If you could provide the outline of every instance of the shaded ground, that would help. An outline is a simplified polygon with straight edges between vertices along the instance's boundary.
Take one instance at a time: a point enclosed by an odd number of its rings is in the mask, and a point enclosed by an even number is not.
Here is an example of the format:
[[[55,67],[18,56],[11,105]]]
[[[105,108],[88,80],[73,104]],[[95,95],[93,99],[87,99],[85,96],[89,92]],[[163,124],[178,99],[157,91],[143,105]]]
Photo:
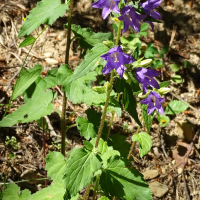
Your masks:
[[[180,70],[175,73],[183,78],[183,83],[179,84],[175,83],[171,83],[171,89],[173,93],[190,103],[194,107],[199,110],[200,101],[199,97],[200,89],[200,75],[199,71],[200,47],[200,29],[199,22],[200,16],[199,1],[187,1],[175,0],[173,1],[163,1],[158,10],[161,14],[163,19],[162,23],[155,23],[155,31],[148,29],[148,36],[141,38],[145,45],[151,42],[159,49],[164,45],[170,44],[171,48],[168,54],[164,59],[164,66],[162,72],[162,80],[168,80],[176,74],[170,69],[169,65],[173,63],[181,65]],[[164,128],[160,128],[155,118],[151,128],[151,136],[153,140],[153,146],[151,152],[141,160],[138,153],[139,147],[136,145],[132,154],[135,160],[133,164],[140,172],[144,172],[153,173],[148,170],[154,170],[158,172],[156,176],[148,179],[148,183],[159,182],[167,188],[167,193],[159,198],[154,195],[153,198],[158,199],[185,200],[185,189],[181,176],[175,177],[180,171],[180,167],[176,166],[172,155],[174,150],[177,149],[177,141],[181,140],[190,143],[195,133],[192,127],[187,122],[185,126],[183,121],[192,121],[193,124],[199,125],[199,114],[193,110],[189,109],[183,113],[171,117],[170,123]],[[21,125],[10,128],[2,128],[0,134],[0,171],[2,174],[2,179],[6,178],[7,182],[44,177],[44,162],[42,144],[42,131],[35,121],[24,126]],[[8,104],[15,78],[8,90],[5,92],[10,80],[19,69],[22,63],[25,58],[28,47],[20,49],[18,47],[23,38],[16,38],[23,21],[22,18],[27,16],[30,9],[34,7],[37,1],[29,0],[19,1],[0,1],[0,99],[5,98],[1,104]],[[36,43],[28,59],[28,63],[27,68],[32,67],[36,64],[41,64],[44,68],[44,75],[50,69],[58,66],[64,62],[66,39],[66,30],[63,30],[63,25],[67,20],[67,14],[66,14],[45,31]],[[73,23],[81,25],[81,27],[89,27],[96,31],[100,31],[105,32],[111,29],[112,20],[108,19],[103,21],[101,17],[101,11],[90,7],[91,1],[84,0],[76,3],[73,15]],[[200,167],[200,139],[195,145],[185,170],[186,182],[192,199],[196,200],[200,199],[200,175],[199,171]],[[114,121],[112,135],[119,132],[127,137],[127,141],[131,142],[132,133],[136,132],[137,126],[134,121],[124,112],[121,120],[116,114]],[[46,152],[58,149],[54,140],[58,136],[57,142],[60,143],[60,116],[54,112],[49,118],[51,124],[55,132],[47,133]],[[68,142],[67,151],[78,146],[82,146],[82,140],[75,126],[67,132],[67,138]],[[72,113],[75,109],[80,115],[84,115],[84,111],[88,108],[84,105],[72,105],[69,103],[67,112],[69,125],[74,123],[77,115]],[[81,61],[80,55],[81,50],[77,48],[77,43],[75,42],[71,45],[70,58],[70,67],[75,68]],[[21,183],[21,188],[27,188],[34,192],[41,189],[39,184],[45,184],[41,181],[30,181],[27,183]],[[12,150],[10,145],[5,145],[6,136],[15,136],[21,147],[17,150]],[[53,105],[57,110],[61,110],[62,102],[62,94],[56,86],[54,89],[58,96]],[[16,110],[18,106],[23,105],[23,99],[18,97],[9,112]],[[189,68],[183,68],[183,61],[190,61],[193,65]],[[33,36],[37,35],[42,29],[40,26],[33,34]],[[166,97],[167,102],[174,98],[169,93]],[[2,106],[0,112],[1,117],[2,117],[6,107]],[[124,123],[128,123],[128,127],[125,131],[123,127]],[[178,149],[184,155],[185,149]],[[14,152],[16,157],[11,158]],[[174,39],[172,33],[176,33]]]

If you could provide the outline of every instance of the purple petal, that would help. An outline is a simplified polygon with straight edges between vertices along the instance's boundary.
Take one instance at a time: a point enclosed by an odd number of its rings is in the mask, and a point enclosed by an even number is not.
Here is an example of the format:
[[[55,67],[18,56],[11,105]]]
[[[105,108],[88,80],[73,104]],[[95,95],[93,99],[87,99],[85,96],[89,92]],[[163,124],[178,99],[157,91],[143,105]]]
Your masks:
[[[153,87],[153,88],[160,89],[160,87],[156,80],[155,79],[151,79],[151,81],[149,81],[149,85]]]
[[[147,72],[146,71],[146,75],[150,77],[151,78],[158,76],[162,75],[161,74],[161,72],[153,69],[149,68]]]
[[[147,84],[143,83],[145,84],[142,84],[143,90],[143,95],[147,93]]]
[[[147,115],[150,115],[156,108],[153,104],[149,104],[148,107],[147,111]]]
[[[107,0],[100,0],[98,1],[93,3],[90,5],[94,8],[102,8],[104,5],[106,1]]]
[[[155,19],[161,19],[161,17],[159,13],[155,11],[152,10],[150,14],[150,16],[154,18]]]
[[[159,113],[164,114],[164,111],[161,104],[157,98],[156,101],[155,105],[156,109]]]
[[[128,24],[124,19],[123,22],[124,20],[124,24],[123,33],[124,33],[128,30],[129,26],[129,22]]]
[[[103,75],[104,74],[108,74],[111,70],[112,72],[112,69],[114,69],[106,64],[102,70]]]
[[[118,8],[116,4],[112,10],[114,13],[120,14],[120,10]]]
[[[154,24],[150,21],[144,21],[150,24],[152,29],[153,31],[154,29]]]
[[[121,79],[123,76],[123,72],[124,74],[125,69],[128,69],[123,65],[121,65],[121,66],[116,69],[116,70],[120,77]]]
[[[104,7],[102,13],[102,18],[105,19],[106,19],[108,15],[113,11],[109,9],[110,8]]]
[[[131,56],[133,55],[128,55],[123,53],[123,55],[126,59],[126,62],[128,62],[124,64],[130,64],[134,62],[136,60]]]
[[[152,6],[152,8],[156,8],[157,7],[162,3],[162,0],[151,0],[150,2]]]

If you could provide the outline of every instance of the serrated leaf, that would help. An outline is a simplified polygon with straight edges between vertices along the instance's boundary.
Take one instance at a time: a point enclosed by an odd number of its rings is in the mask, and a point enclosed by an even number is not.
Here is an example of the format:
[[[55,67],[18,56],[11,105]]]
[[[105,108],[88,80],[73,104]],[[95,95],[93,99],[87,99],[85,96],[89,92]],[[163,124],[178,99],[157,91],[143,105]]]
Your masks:
[[[139,121],[137,112],[136,107],[136,101],[133,95],[133,93],[130,85],[127,83],[126,82],[124,78],[120,79],[118,78],[116,82],[116,89],[118,93],[123,92],[123,101],[125,110],[128,112],[139,125],[142,126],[140,121]]]
[[[105,194],[111,199],[114,195],[116,198],[120,198],[124,197],[127,200],[152,200],[152,194],[149,188],[148,189],[148,184],[144,181],[142,177],[143,177],[137,170],[131,167],[127,168],[125,161],[124,161],[118,156],[113,156],[108,159],[108,160],[107,164],[102,171],[102,173],[100,179],[100,185]]]
[[[137,46],[138,43],[141,44],[141,42],[139,38],[135,38],[135,37],[130,36],[128,37],[120,37],[120,39],[121,43],[127,45],[127,47],[134,51],[136,49],[138,45]]]
[[[63,155],[59,152],[50,152],[46,157],[45,159],[46,163],[45,169],[47,170],[47,175],[51,177],[52,181],[53,179],[54,183],[61,182],[62,182],[62,179],[67,169],[66,167],[67,165],[66,161]]]
[[[139,142],[139,153],[141,158],[149,152],[152,146],[152,140],[149,134],[148,134],[144,132],[140,132],[139,134],[134,134],[132,137],[132,141],[136,141]]]
[[[94,138],[96,135],[96,133],[94,129],[94,125],[91,123],[86,119],[82,117],[78,117],[76,120],[76,122],[78,125],[77,127],[80,132],[80,135],[84,137],[85,137],[85,139],[89,140],[90,138]]]
[[[12,100],[16,99],[19,95],[23,94],[26,89],[37,79],[43,70],[43,67],[39,65],[35,65],[35,67],[28,73],[24,74],[18,79],[16,84],[15,85],[12,97]]]
[[[79,66],[77,66],[74,72],[74,76],[72,77],[70,81],[75,81],[75,80],[80,78],[84,76],[89,72],[94,70],[99,64],[100,59],[101,60],[100,56],[108,52],[109,48],[105,46],[106,45],[100,43],[100,44],[95,45],[91,50],[87,53],[82,62]]]
[[[91,151],[92,150],[94,146],[89,142],[84,140],[83,143],[85,148]]]
[[[101,43],[104,41],[109,40],[111,37],[112,33],[102,33],[100,32],[96,33],[92,32],[90,28],[82,28],[78,25],[72,24],[71,27],[72,32],[74,33],[75,37],[79,38],[79,42],[80,46],[84,49],[89,49],[96,45],[96,44]],[[65,28],[68,28],[68,25],[65,25]]]
[[[174,115],[184,111],[188,108],[188,106],[182,102],[178,100],[172,100],[174,101],[170,101],[167,106],[165,110],[165,114]]]
[[[180,67],[180,65],[175,64],[171,64],[170,67],[171,68],[173,72],[175,72],[179,71]]]
[[[36,7],[30,11],[30,13],[24,22],[22,26],[18,35],[18,37],[22,37],[23,36],[28,35],[32,32],[40,26],[38,25],[45,23],[48,25],[52,25],[55,20],[61,16],[64,15],[68,6],[67,4],[61,4],[61,1],[59,0],[42,0],[42,1],[37,3],[37,7]]]
[[[170,78],[172,79],[172,80],[177,83],[182,83],[183,81],[180,75],[176,75]]]
[[[66,79],[61,82],[63,82],[63,86],[62,90],[66,93],[66,95],[70,101],[72,101],[74,104],[83,102],[87,104],[88,105],[92,105],[92,103],[97,104],[101,104],[99,103],[105,102],[106,98],[106,94],[99,94],[93,90],[90,86],[87,86],[87,82],[90,81],[95,81],[96,79],[96,72],[91,72],[84,76],[72,82],[69,80],[74,76],[71,71],[68,70],[68,74],[67,75],[63,74],[65,75]]]
[[[159,123],[160,126],[163,127],[167,126],[170,121],[170,118],[167,116],[159,115],[157,119],[158,119]]]
[[[171,81],[166,81],[162,82],[159,84],[160,88],[164,87],[168,87],[171,83]]]
[[[58,183],[60,182],[53,183],[49,186],[33,194],[29,200],[40,200],[38,199],[45,200],[58,200],[63,199],[64,195],[66,191],[67,190],[63,188],[63,180],[62,182]]]
[[[153,113],[149,115],[147,115],[147,111],[148,105],[142,104],[141,103],[142,111],[142,115],[144,119],[145,126],[149,134],[150,132],[150,130],[153,119]]]
[[[122,135],[121,136],[118,132],[118,134],[113,135],[111,139],[112,139],[113,149],[119,151],[121,156],[123,157],[127,157],[128,154],[131,146],[131,144],[125,141],[126,137]]]
[[[19,195],[20,189],[21,188],[17,186],[19,185],[13,184],[9,184],[8,186],[7,184],[7,188],[3,191],[3,196],[2,200],[29,200],[31,196],[31,192],[27,189],[23,190]]]
[[[81,189],[91,182],[91,181],[93,177],[93,173],[100,169],[101,165],[101,163],[94,153],[92,152],[87,152],[85,149],[81,148],[74,148],[70,153],[69,157],[67,161],[67,167],[66,174],[64,178],[65,184],[65,186],[68,190],[71,196],[73,196],[77,194]]]
[[[27,37],[20,43],[19,48],[25,47],[35,42],[36,39],[32,36],[29,36]]]
[[[99,139],[98,148],[98,152],[100,152],[102,154],[108,151],[108,149],[107,142],[105,141],[101,138]],[[96,140],[98,138],[94,138],[89,142],[94,146],[95,146]]]
[[[153,58],[154,56],[154,54],[159,54],[158,50],[154,47],[152,43],[148,44],[145,54],[144,53],[145,58]]]
[[[45,91],[41,92],[36,96],[35,95],[33,99],[29,99],[25,104],[18,108],[18,110],[17,110],[3,118],[1,122],[0,120],[0,127],[10,127],[19,122],[24,123],[39,119],[44,116],[51,114],[52,110],[53,110],[53,106],[51,103],[51,102],[54,98],[53,92],[51,91],[43,92]]]

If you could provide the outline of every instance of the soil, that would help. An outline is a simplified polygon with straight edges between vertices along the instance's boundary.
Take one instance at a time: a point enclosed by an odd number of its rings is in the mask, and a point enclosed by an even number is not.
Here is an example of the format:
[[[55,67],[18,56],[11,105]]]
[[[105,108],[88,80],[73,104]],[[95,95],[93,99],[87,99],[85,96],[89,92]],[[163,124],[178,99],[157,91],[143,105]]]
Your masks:
[[[181,0],[164,0],[157,10],[162,16],[161,23],[154,23],[155,27],[153,32],[151,28],[148,28],[148,36],[141,37],[144,46],[151,42],[159,50],[165,45],[170,45],[170,50],[163,60],[164,66],[162,69],[161,81],[169,80],[175,75],[181,75],[183,82],[178,84],[174,82],[170,85],[171,93],[166,95],[166,103],[178,97],[186,101],[198,110],[189,108],[184,112],[170,117],[171,121],[166,127],[160,127],[156,118],[154,120],[151,129],[151,135],[153,142],[153,146],[150,152],[141,159],[138,152],[139,146],[135,145],[132,155],[134,159],[133,166],[141,172],[149,173],[148,183],[159,182],[163,188],[167,188],[166,192],[159,197],[155,192],[152,199],[175,200],[186,200],[185,186],[188,187],[191,200],[200,200],[200,140],[198,137],[193,146],[187,163],[184,169],[186,186],[181,176],[177,176],[181,171],[181,162],[183,163],[185,158],[184,156],[189,150],[189,146],[183,147],[178,142],[182,141],[186,144],[191,144],[193,138],[196,132],[193,126],[199,126],[200,86],[200,67],[199,63],[200,59],[200,28],[199,24],[200,16],[200,0],[194,0],[187,1]],[[45,176],[43,148],[42,131],[36,122],[32,122],[25,124],[18,124],[10,128],[1,128],[0,133],[0,172],[2,181],[10,182],[31,179],[30,181],[19,184],[22,189],[27,188],[34,192],[41,189],[41,185],[45,182],[32,180]],[[19,44],[25,39],[17,37],[18,33],[23,22],[23,17],[27,16],[30,10],[36,6],[37,0],[17,0],[13,1],[1,0],[0,3],[0,100],[4,98],[0,106],[0,117],[2,118],[6,108],[3,104],[8,104],[16,79],[15,77],[7,91],[6,90],[10,80],[19,70],[26,56],[26,53],[29,47],[19,49]],[[43,65],[44,69],[43,76],[50,69],[59,67],[65,61],[66,35],[66,30],[63,30],[63,26],[67,21],[67,13],[60,18],[40,36],[29,55],[27,69],[37,64]],[[89,27],[96,32],[100,31],[103,32],[112,31],[112,19],[102,20],[101,14],[101,10],[91,8],[92,0],[82,0],[75,3],[73,14],[73,23],[85,27]],[[52,113],[48,118],[52,128],[46,135],[46,152],[60,150],[56,145],[60,143],[60,116],[56,113]],[[136,132],[137,126],[135,122],[127,113],[123,113],[122,119],[115,115],[112,134],[119,133],[127,136],[127,141],[131,143],[131,135]],[[77,115],[84,116],[84,112],[87,108],[85,104],[75,105],[68,102],[67,115],[68,119],[66,124],[70,125],[74,123]],[[82,140],[76,127],[67,131],[68,151],[75,147],[83,146]],[[81,61],[81,50],[77,45],[77,41],[74,41],[71,46],[70,53],[70,66],[73,70]],[[61,111],[62,105],[62,93],[58,86],[52,89],[59,94],[54,103],[54,108]],[[16,138],[21,148],[16,150],[5,144],[7,136]],[[23,104],[23,97],[18,97],[12,104],[9,113],[15,111],[19,106]],[[170,69],[170,64],[178,64],[181,66],[179,71],[175,73]],[[36,37],[41,31],[44,26],[41,26],[31,34]],[[188,68],[183,67],[183,61],[188,61],[193,65]],[[155,177],[151,176],[151,170],[156,170],[160,173]],[[177,149],[183,155],[179,156],[175,153]],[[128,129],[124,130],[123,125],[128,124]],[[145,127],[140,129],[145,132]],[[77,111],[74,115],[73,109]],[[127,32],[125,36],[130,35]]]

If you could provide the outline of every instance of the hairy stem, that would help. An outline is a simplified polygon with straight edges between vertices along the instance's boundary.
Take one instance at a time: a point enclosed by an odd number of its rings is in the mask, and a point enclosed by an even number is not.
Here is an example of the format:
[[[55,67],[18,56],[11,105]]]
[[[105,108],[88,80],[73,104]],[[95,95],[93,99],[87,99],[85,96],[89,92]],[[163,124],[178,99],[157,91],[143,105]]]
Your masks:
[[[46,142],[45,131],[45,119],[43,116],[42,120],[43,119],[42,123],[43,125],[43,149],[44,161],[45,163],[46,153],[45,146]],[[47,172],[45,169],[45,178],[47,178]],[[45,187],[47,187],[47,180],[45,180]]]
[[[61,133],[62,137],[61,142],[61,153],[62,153],[64,157],[65,155],[65,142],[66,126],[66,121],[65,117],[66,109],[66,103],[67,101],[65,92],[64,91],[63,100],[62,110],[61,117]],[[69,13],[68,18],[68,23],[67,38],[66,51],[65,60],[65,64],[68,64],[69,60],[70,43],[71,41],[71,18],[73,6],[73,0],[71,0],[70,3]],[[66,1],[62,1],[62,3],[64,2]]]
[[[88,199],[89,194],[90,190],[91,184],[87,184],[89,185],[87,187],[85,193],[82,200],[84,200]]]
[[[97,191],[98,183],[99,185],[100,173],[97,177],[94,190],[93,196],[92,200],[95,200],[96,195]]]

